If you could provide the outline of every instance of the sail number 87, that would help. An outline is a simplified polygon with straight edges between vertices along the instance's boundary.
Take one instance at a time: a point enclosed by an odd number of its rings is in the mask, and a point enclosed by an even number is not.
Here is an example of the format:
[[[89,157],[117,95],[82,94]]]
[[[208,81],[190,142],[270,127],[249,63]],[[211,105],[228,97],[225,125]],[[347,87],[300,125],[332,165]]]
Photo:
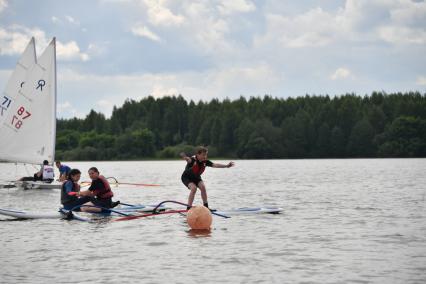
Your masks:
[[[22,105],[17,111],[17,115],[13,115],[12,121],[11,123],[16,129],[20,129],[23,123],[23,120],[26,119],[31,116],[31,113],[26,110],[25,109]]]

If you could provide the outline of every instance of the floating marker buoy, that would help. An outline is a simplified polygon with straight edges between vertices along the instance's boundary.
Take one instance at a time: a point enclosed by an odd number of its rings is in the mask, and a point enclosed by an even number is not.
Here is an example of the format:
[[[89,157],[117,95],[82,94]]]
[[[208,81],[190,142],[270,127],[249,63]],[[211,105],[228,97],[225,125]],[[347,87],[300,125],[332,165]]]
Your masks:
[[[212,223],[212,215],[209,209],[204,206],[194,206],[188,211],[187,216],[187,222],[191,229],[198,230],[209,230]]]

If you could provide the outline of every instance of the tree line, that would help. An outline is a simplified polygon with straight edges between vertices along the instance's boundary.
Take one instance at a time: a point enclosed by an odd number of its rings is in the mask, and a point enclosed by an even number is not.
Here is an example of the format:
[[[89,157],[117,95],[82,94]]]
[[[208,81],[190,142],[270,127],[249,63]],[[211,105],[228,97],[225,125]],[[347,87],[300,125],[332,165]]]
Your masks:
[[[360,96],[353,94],[337,96],[308,96],[293,98],[274,98],[270,96],[220,100],[214,99],[209,102],[188,102],[181,96],[155,98],[150,96],[137,101],[127,99],[121,107],[114,107],[111,117],[107,119],[103,114],[92,110],[84,119],[59,119],[57,123],[56,158],[64,160],[119,160],[161,158],[177,158],[180,151],[191,154],[195,145],[209,146],[209,156],[252,159],[293,158],[350,158],[373,157],[426,157],[426,94],[415,92],[387,94],[383,92],[374,92],[370,95]]]

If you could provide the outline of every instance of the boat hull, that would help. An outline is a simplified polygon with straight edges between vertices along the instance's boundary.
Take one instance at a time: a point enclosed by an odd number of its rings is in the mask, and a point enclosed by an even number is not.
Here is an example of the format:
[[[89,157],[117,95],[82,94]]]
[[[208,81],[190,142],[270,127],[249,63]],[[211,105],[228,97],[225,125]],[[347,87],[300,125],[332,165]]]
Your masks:
[[[16,181],[15,184],[16,187],[26,190],[33,189],[37,189],[41,190],[46,189],[60,189],[62,185],[62,184],[58,182],[46,183],[48,182],[38,181]]]

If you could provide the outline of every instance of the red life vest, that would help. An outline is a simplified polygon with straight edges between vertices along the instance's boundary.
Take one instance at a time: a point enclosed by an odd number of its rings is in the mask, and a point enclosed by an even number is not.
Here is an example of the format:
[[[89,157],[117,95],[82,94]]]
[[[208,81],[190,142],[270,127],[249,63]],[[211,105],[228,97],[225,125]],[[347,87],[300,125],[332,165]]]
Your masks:
[[[192,172],[196,175],[200,176],[204,171],[206,167],[207,166],[211,167],[212,166],[212,162],[210,160],[200,161],[196,159],[196,156],[192,156],[194,157],[191,157],[191,162],[187,165],[186,169],[191,169]]]
[[[104,187],[105,188],[99,189],[97,189],[93,190],[94,195],[98,198],[101,199],[113,198],[113,193],[109,184],[105,177],[101,175],[99,175],[98,179],[103,183]]]

